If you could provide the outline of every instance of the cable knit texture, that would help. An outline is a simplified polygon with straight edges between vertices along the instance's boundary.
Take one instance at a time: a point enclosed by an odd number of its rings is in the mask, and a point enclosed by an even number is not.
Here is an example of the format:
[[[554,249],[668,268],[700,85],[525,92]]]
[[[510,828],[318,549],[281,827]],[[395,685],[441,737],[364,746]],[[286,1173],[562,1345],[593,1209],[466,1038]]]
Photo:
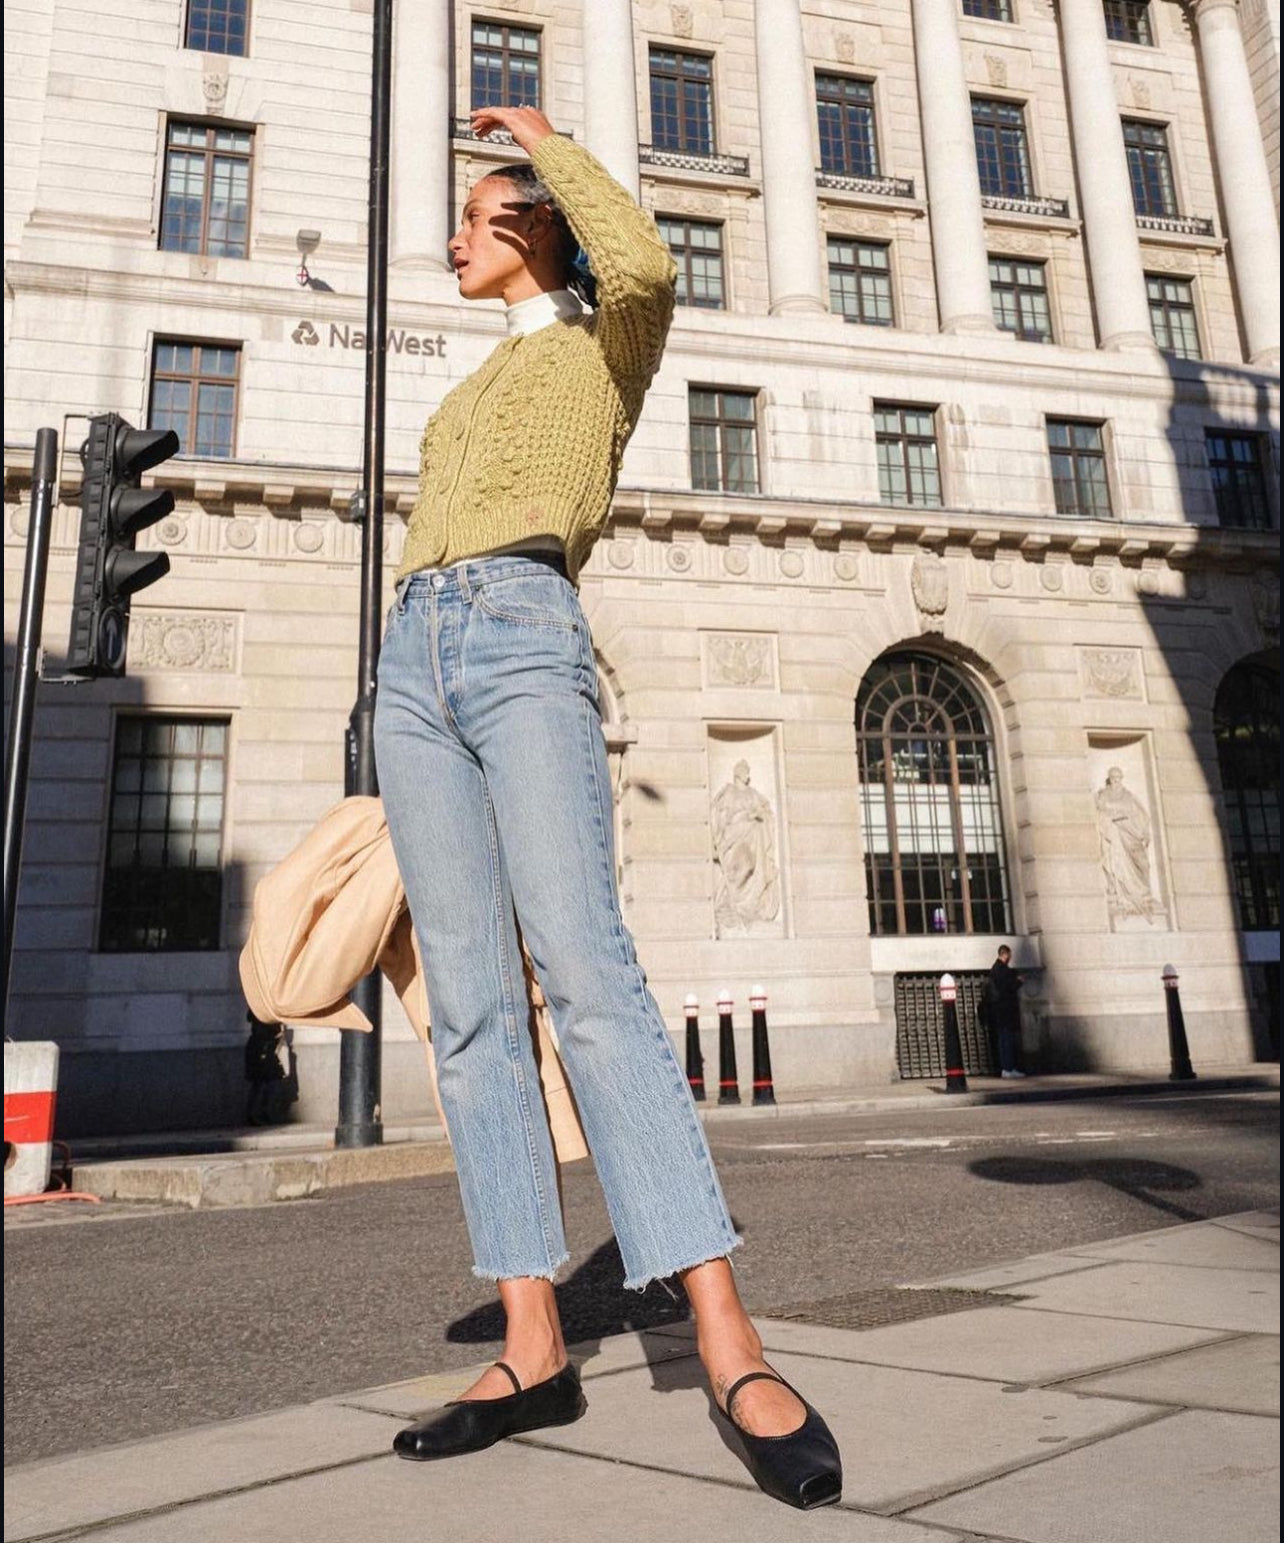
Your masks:
[[[398,577],[496,550],[517,541],[544,535],[561,540],[574,581],[606,519],[624,451],[641,411],[644,395],[660,361],[674,306],[676,267],[652,220],[586,149],[555,133],[538,142],[530,158],[563,211],[590,260],[598,285],[598,309],[503,341],[475,373],[447,394],[422,435],[419,488]]]

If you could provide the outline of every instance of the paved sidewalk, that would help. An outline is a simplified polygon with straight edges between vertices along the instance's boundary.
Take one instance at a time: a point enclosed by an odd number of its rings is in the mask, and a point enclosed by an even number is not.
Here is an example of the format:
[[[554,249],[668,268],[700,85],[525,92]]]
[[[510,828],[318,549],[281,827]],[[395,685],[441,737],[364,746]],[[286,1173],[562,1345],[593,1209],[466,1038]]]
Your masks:
[[[252,1205],[299,1198],[346,1185],[413,1177],[450,1170],[454,1166],[442,1127],[430,1120],[386,1125],[383,1146],[335,1151],[332,1127],[291,1125],[271,1129],[181,1132],[74,1142],[72,1188],[110,1200],[165,1203],[199,1207]],[[943,1083],[907,1081],[886,1085],[780,1093],[774,1106],[702,1104],[701,1117],[709,1124],[818,1115],[957,1109],[971,1106],[1194,1092],[1254,1091],[1280,1087],[1278,1064],[1204,1068],[1195,1082],[1172,1083],[1166,1067],[1132,1072],[1034,1076],[1021,1080],[971,1078],[968,1093],[945,1095]]]
[[[711,1413],[687,1323],[577,1346],[591,1409],[575,1426],[534,1434],[447,1464],[408,1464],[389,1454],[390,1437],[406,1418],[451,1396],[473,1379],[472,1370],[411,1381],[139,1443],[5,1470],[5,1543],[360,1543],[447,1539],[452,1543],[791,1543],[802,1538],[877,1543],[1267,1543],[1279,1537],[1279,1213],[1250,1213],[1047,1254],[927,1285],[920,1302],[937,1308],[948,1291],[965,1309],[861,1331],[761,1319],[773,1363],[826,1413],[846,1455],[843,1505],[804,1515],[762,1497],[752,1485],[725,1427]]]

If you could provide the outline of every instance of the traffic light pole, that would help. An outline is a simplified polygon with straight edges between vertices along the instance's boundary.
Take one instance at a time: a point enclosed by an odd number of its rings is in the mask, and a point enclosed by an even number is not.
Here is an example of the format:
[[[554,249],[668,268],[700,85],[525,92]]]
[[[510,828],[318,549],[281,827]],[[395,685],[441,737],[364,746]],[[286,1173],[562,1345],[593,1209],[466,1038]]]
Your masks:
[[[6,1019],[23,840],[32,726],[39,662],[41,629],[53,509],[53,491],[56,480],[58,436],[53,428],[41,428],[37,433],[33,467],[32,496],[17,647],[14,664],[5,784],[3,875],[4,899],[4,995]]]
[[[382,586],[386,394],[388,231],[393,0],[374,0],[369,184],[365,402],[362,478],[362,546],[357,699],[349,722],[354,759],[352,792],[371,795],[377,793],[373,730],[382,605]],[[336,1147],[367,1147],[382,1142],[380,1098],[381,1064],[381,982],[376,972],[361,981],[353,997],[372,1025],[370,1032],[342,1031],[340,1051],[339,1110],[335,1139]]]

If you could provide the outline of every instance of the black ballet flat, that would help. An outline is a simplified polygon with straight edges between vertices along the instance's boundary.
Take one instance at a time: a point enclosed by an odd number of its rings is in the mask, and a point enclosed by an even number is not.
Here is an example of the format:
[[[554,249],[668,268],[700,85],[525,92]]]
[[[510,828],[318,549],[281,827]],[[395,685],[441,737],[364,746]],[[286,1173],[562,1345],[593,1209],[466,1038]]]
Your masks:
[[[401,1430],[392,1444],[396,1455],[410,1460],[430,1461],[482,1450],[511,1435],[575,1422],[586,1412],[587,1406],[576,1368],[569,1363],[552,1377],[525,1390],[508,1364],[498,1360],[495,1364],[507,1374],[514,1386],[514,1393],[501,1398],[485,1400],[460,1400],[449,1403],[422,1423]]]
[[[821,1415],[777,1373],[755,1371],[742,1376],[729,1389],[722,1412],[743,1443],[751,1473],[762,1492],[798,1509],[811,1509],[838,1502],[842,1494],[842,1469],[840,1453],[833,1436]],[[805,1420],[797,1430],[778,1436],[758,1436],[747,1432],[735,1421],[731,1412],[735,1397],[747,1383],[757,1380],[773,1380],[782,1384],[799,1399],[805,1410]]]

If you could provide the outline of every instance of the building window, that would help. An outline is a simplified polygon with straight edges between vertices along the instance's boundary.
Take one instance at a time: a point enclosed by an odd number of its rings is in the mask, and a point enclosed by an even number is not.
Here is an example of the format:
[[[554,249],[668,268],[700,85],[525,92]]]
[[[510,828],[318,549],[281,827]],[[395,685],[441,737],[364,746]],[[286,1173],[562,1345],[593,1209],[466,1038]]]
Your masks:
[[[221,864],[228,726],[226,720],[149,717],[120,717],[116,726],[107,855],[102,894],[99,949],[113,953],[216,949],[220,946]]]
[[[692,483],[694,489],[740,493],[759,492],[756,423],[757,393],[692,387],[689,394],[690,440]]]
[[[1214,703],[1214,732],[1227,822],[1232,873],[1242,930],[1278,930],[1280,853],[1279,790],[1280,748],[1280,680],[1278,672],[1259,664],[1243,662],[1232,668],[1221,682]]]
[[[1005,933],[1012,929],[998,783],[998,758],[994,737],[980,698],[955,668],[932,656],[901,653],[880,658],[863,679],[856,702],[856,733],[870,928],[873,935]]]
[[[1150,20],[1148,0],[1104,0],[1104,10],[1107,35],[1112,41],[1150,46],[1154,43]]]
[[[1102,423],[1048,419],[1047,429],[1056,511],[1057,515],[1086,518],[1109,518],[1112,513],[1105,458],[1103,427]]]
[[[238,346],[157,339],[154,345],[149,423],[152,428],[174,428],[180,439],[180,454],[206,458],[231,457],[234,452],[240,352]]]
[[[1144,216],[1171,217],[1177,215],[1177,201],[1165,126],[1126,118],[1123,122],[1124,139],[1136,214]]]
[[[1153,336],[1159,348],[1180,358],[1197,359],[1202,358],[1197,327],[1192,284],[1189,280],[1173,278],[1164,275],[1146,274],[1146,280]]]
[[[1011,0],[963,0],[962,7],[964,14],[976,18],[1004,22],[1012,22],[1013,16]]]
[[[184,45],[189,49],[218,54],[242,56],[248,54],[249,0],[189,0]]]
[[[657,225],[677,264],[676,300],[678,304],[697,308],[722,309],[725,305],[722,235],[722,227],[719,223],[657,216]]]
[[[712,155],[715,147],[713,112],[713,60],[710,56],[652,47],[650,51],[650,71],[652,143],[655,148],[701,155]]]
[[[857,240],[841,237],[830,237],[827,242],[830,304],[833,311],[849,321],[874,326],[893,326],[894,320],[890,265],[890,248],[886,243]]]
[[[880,497],[884,503],[905,506],[940,507],[942,502],[934,407],[874,402],[874,414]]]
[[[1219,522],[1223,527],[1268,530],[1273,526],[1263,459],[1263,440],[1255,433],[1236,433],[1217,430],[1206,432],[1205,441],[1207,458],[1212,478]]]
[[[829,74],[816,74],[816,86],[821,170],[836,174],[867,177],[879,176],[873,85],[870,81]]]
[[[248,255],[248,224],[253,132],[202,124],[172,122],[168,125],[160,249],[242,259]]]
[[[472,25],[471,106],[536,107],[540,106],[540,57],[541,35],[538,30],[485,21],[474,21]]]
[[[989,260],[990,286],[994,319],[998,327],[1022,340],[1046,343],[1053,342],[1046,279],[1046,268],[1044,262],[992,256]]]
[[[998,197],[1029,197],[1033,191],[1023,107],[1019,104],[1000,99],[973,96],[971,100],[974,135],[982,195]]]

